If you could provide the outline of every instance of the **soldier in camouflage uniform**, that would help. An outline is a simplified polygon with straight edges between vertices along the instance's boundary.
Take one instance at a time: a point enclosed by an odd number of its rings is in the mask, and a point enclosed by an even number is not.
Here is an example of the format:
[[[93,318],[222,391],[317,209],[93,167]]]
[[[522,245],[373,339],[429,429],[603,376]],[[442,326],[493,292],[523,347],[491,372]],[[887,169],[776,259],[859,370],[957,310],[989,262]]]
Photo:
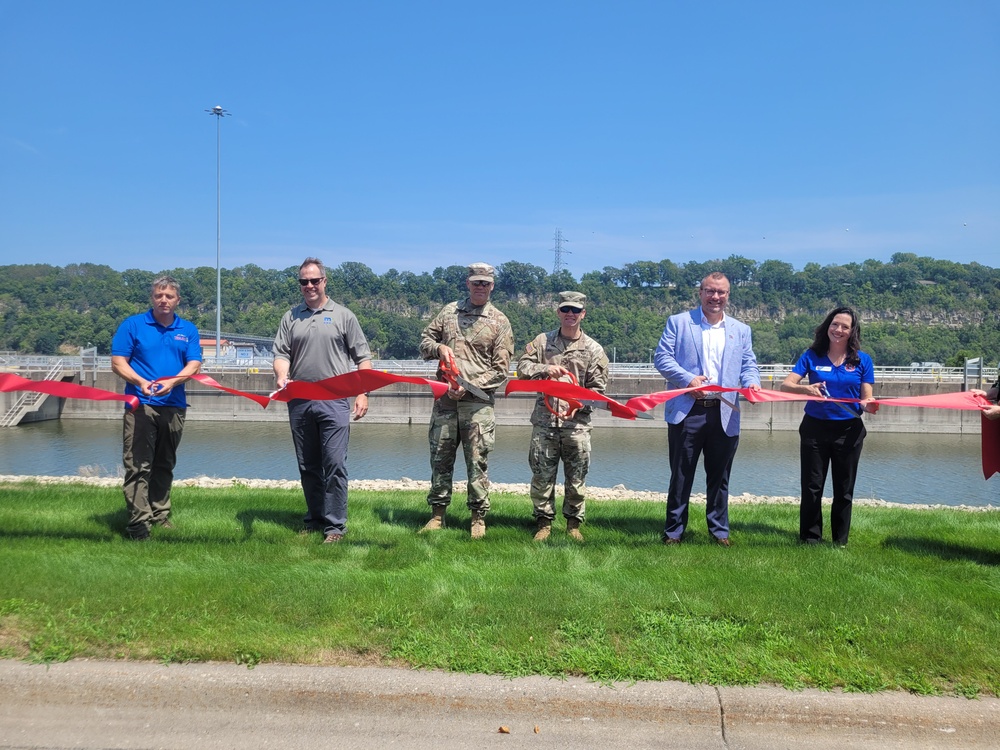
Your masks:
[[[454,465],[459,442],[463,448],[467,471],[467,504],[472,513],[471,536],[476,539],[485,536],[485,516],[489,510],[488,456],[495,443],[494,391],[506,381],[513,352],[513,334],[508,318],[488,301],[494,286],[495,268],[485,263],[473,263],[468,268],[468,298],[446,305],[422,332],[419,352],[423,359],[437,359],[443,363],[451,354],[463,378],[486,394],[487,399],[478,398],[463,387],[452,388],[434,403],[429,432],[432,476],[428,500],[433,516],[421,531],[441,530],[445,525],[445,511],[451,500]],[[437,379],[446,380],[439,366]]]
[[[537,527],[534,539],[541,542],[549,537],[555,512],[554,499],[559,460],[563,461],[565,480],[563,508],[568,534],[577,541],[584,541],[579,528],[585,517],[585,482],[590,462],[591,407],[586,406],[571,412],[566,402],[552,398],[547,399],[540,393],[531,417],[533,427],[528,459],[533,475],[530,490]],[[560,292],[557,306],[560,328],[537,336],[526,348],[517,365],[518,377],[524,379],[563,379],[572,374],[580,386],[603,393],[607,386],[609,362],[602,346],[583,332],[580,327],[585,315],[586,296],[579,291]]]

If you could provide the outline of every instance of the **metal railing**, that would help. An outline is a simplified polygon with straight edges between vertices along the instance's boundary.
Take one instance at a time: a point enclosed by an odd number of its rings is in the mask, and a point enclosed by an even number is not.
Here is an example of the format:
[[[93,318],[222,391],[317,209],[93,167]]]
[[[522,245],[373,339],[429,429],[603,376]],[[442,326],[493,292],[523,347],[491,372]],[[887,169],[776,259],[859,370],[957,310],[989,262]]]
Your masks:
[[[13,426],[19,423],[25,414],[35,409],[46,398],[48,394],[31,391],[25,391],[16,399],[8,411],[0,419],[0,428]],[[61,377],[65,371],[62,358],[57,358],[45,375],[42,381],[50,381]]]

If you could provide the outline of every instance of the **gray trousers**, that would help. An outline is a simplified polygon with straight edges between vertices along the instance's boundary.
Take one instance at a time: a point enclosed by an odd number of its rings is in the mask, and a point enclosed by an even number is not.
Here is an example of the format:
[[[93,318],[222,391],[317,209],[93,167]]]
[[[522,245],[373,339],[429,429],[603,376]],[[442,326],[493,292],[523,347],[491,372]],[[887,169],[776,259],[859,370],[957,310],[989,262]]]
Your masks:
[[[306,528],[321,531],[326,534],[334,533],[345,534],[347,529],[348,483],[347,459],[350,425],[350,406],[348,398],[328,401],[296,399],[288,403],[289,419],[307,511],[303,520]]]
[[[123,425],[123,465],[125,472],[123,491],[129,516],[127,532],[131,537],[140,538],[148,535],[150,526],[167,520],[171,511],[170,495],[177,448],[181,440],[186,409],[178,407],[167,407],[142,404],[136,409],[125,411]]]

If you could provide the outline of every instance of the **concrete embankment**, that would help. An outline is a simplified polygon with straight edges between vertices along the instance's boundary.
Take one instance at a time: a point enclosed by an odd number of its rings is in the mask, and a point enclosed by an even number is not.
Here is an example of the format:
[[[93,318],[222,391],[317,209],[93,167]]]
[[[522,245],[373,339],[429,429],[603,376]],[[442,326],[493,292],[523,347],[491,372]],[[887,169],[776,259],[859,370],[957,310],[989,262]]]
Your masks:
[[[884,406],[877,416],[865,416],[867,430],[877,432],[980,434],[981,421],[978,413],[952,410]],[[248,399],[238,397],[195,383],[187,385],[190,403],[188,420],[235,421],[287,421],[287,410],[285,404],[273,402],[265,409]],[[369,422],[393,424],[426,424],[434,401],[429,389],[418,385],[399,384],[375,391],[370,398]],[[743,430],[796,430],[801,420],[801,403],[789,402],[750,405],[743,401],[741,405]],[[122,409],[121,403],[49,398],[37,414],[29,415],[24,421],[51,419],[118,419]],[[960,384],[945,382],[902,382],[876,383],[875,396],[879,398],[941,394],[960,390]],[[264,395],[273,391],[274,383],[270,372],[211,373],[217,381],[229,388]],[[496,415],[499,424],[528,425],[535,395],[518,393],[497,400]],[[612,378],[608,391],[609,396],[623,402],[633,397],[664,390],[664,381],[658,377]],[[74,382],[116,392],[122,389],[122,382],[110,371],[92,371],[72,375]],[[656,407],[653,420],[628,421],[615,418],[604,412],[595,413],[595,424],[650,429],[663,429],[663,409]],[[6,412],[16,394],[0,394],[0,413]],[[764,381],[764,388],[777,388],[778,382]]]

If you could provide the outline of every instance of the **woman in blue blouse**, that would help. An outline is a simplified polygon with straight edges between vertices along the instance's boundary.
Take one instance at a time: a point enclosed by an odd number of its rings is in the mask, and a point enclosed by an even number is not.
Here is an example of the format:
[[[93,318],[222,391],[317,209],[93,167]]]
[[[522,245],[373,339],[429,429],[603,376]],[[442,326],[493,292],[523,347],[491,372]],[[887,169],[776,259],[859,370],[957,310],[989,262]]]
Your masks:
[[[861,418],[862,412],[876,413],[879,405],[873,399],[874,367],[871,357],[860,350],[860,323],[852,308],[838,307],[830,312],[816,330],[813,343],[802,355],[781,386],[781,391],[822,397],[860,399],[860,404],[846,404],[839,402],[810,401],[806,403],[804,417],[799,429],[801,473],[800,541],[812,544],[821,542],[823,521],[821,501],[828,470],[832,467],[833,504],[831,515],[832,538],[836,545],[847,545],[851,521],[854,486],[866,431]]]

